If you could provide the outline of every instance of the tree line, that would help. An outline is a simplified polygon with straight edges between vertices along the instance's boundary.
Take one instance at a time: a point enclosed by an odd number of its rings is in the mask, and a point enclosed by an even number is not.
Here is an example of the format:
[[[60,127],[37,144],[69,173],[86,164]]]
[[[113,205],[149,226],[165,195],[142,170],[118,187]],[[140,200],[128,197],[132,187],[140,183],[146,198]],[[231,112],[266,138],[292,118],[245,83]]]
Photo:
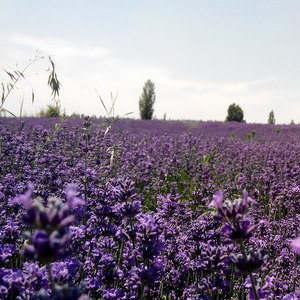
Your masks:
[[[140,118],[144,120],[150,120],[153,118],[154,110],[154,104],[156,99],[155,88],[155,84],[149,79],[144,83],[143,91],[139,99],[139,106]],[[241,107],[233,102],[228,108],[227,112],[227,116],[224,122],[246,122],[244,119],[244,113]],[[269,114],[267,124],[275,124],[275,120],[274,111],[272,110]],[[293,119],[291,123],[293,125]]]

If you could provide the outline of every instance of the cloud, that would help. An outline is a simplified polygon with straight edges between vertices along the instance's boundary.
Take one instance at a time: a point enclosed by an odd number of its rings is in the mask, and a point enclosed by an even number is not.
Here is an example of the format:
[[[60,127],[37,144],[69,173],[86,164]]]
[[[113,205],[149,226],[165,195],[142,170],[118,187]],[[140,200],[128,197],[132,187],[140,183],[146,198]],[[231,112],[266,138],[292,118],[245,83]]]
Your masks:
[[[41,51],[43,53],[54,54],[59,57],[63,59],[81,58],[96,59],[101,57],[107,55],[109,51],[107,48],[94,46],[92,47],[86,46],[83,44],[78,45],[69,41],[50,37],[40,38],[42,37],[35,37],[27,35],[18,34],[14,34],[6,35],[8,34],[0,36],[0,39],[8,42],[24,49]]]

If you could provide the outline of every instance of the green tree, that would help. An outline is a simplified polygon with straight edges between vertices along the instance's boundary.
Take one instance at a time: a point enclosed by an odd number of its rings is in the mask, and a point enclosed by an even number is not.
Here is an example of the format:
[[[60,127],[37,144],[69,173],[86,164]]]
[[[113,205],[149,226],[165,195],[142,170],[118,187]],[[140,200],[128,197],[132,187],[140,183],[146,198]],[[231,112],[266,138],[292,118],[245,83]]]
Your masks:
[[[273,110],[269,113],[268,124],[275,124],[275,119]]]
[[[140,115],[141,119],[146,120],[151,120],[153,116],[154,111],[153,107],[156,99],[155,90],[155,85],[149,78],[144,85],[142,94],[141,95],[139,101],[139,105]]]
[[[60,117],[61,113],[61,107],[57,104],[55,105],[47,105],[47,109],[45,110],[42,108],[38,114],[39,117],[46,117],[50,118],[55,117]]]
[[[228,114],[225,121],[228,122],[233,122],[231,121],[240,122],[245,122],[243,118],[244,118],[244,113],[240,106],[234,103],[230,105],[227,110]]]

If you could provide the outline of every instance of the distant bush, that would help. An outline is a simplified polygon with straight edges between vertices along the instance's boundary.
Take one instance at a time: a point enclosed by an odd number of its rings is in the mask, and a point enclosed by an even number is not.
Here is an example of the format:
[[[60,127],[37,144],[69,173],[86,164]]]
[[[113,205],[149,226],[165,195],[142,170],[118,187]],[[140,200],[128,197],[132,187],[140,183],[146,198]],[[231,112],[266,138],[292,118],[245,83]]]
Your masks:
[[[244,140],[256,140],[256,131],[254,130],[252,130],[250,134],[249,132],[246,136]]]
[[[72,118],[77,119],[78,118],[79,119],[84,117],[84,114],[75,113],[71,113],[73,114],[69,116]]]
[[[38,114],[39,117],[47,117],[51,118],[56,117],[60,117],[61,115],[61,109],[60,105],[56,105],[58,104],[54,105],[47,105],[47,109],[46,110],[42,108]]]

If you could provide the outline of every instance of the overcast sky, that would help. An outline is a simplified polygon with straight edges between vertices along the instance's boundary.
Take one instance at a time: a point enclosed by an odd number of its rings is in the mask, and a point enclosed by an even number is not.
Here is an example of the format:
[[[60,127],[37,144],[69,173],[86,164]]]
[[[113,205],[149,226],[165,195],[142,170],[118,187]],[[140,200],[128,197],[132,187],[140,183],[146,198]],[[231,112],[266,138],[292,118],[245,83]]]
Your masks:
[[[226,118],[228,106],[233,103],[240,105],[244,112],[244,117],[248,123],[266,123],[270,110],[274,111],[276,123],[300,122],[300,0],[148,0],[71,0],[34,1],[30,0],[0,0],[0,80],[5,83],[9,80],[2,68],[11,70],[24,68],[39,50],[44,56],[51,55],[56,64],[57,74],[62,85],[60,97],[61,106],[67,114],[76,113],[91,115],[105,115],[95,89],[109,108],[112,95],[117,97],[114,114],[121,116],[132,111],[132,117],[139,118],[138,102],[145,82],[150,78],[156,86],[155,116],[162,119],[165,113],[167,119],[212,120],[222,121]],[[45,58],[33,65],[25,73],[27,80],[19,83],[18,89],[9,96],[4,107],[18,114],[23,99],[25,113],[35,113],[51,102],[51,93],[47,85],[48,74],[46,70],[49,64]],[[31,88],[35,93],[35,103],[31,104]]]

